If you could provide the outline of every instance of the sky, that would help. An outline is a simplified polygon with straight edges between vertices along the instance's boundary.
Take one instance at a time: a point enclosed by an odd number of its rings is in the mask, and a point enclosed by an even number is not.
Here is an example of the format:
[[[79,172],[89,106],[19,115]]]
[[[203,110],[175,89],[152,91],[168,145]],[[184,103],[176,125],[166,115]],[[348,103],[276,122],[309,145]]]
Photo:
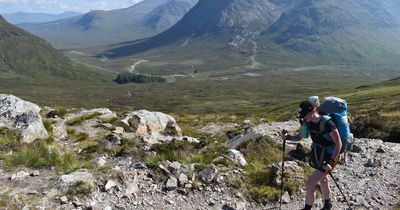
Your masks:
[[[125,8],[133,5],[143,0],[0,0],[0,13],[30,12],[41,12],[54,14],[61,13],[65,11],[74,11],[78,12],[85,13],[91,10],[110,10],[112,9]]]

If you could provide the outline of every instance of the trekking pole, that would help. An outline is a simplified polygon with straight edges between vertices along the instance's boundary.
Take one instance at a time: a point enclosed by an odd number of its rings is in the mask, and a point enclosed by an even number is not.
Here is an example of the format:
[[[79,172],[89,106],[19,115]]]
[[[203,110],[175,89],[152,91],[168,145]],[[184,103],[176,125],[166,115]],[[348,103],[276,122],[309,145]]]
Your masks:
[[[280,207],[279,209],[281,210],[282,208],[282,204],[283,188],[283,184],[284,168],[284,163],[285,153],[286,141],[286,137],[287,131],[285,130],[283,130],[282,133],[284,137],[283,138],[283,148],[282,165],[281,180],[280,199]]]
[[[341,189],[339,185],[335,179],[331,171],[328,172],[331,177],[333,180],[335,184],[344,198],[344,199],[349,207],[350,210],[352,209],[351,206],[342,190]]]

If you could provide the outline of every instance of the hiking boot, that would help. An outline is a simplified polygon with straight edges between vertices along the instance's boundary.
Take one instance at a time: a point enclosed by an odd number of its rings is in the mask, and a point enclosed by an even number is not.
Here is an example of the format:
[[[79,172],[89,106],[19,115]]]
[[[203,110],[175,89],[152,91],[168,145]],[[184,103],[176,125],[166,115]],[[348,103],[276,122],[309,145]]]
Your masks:
[[[324,208],[319,209],[322,210],[331,210],[332,208],[332,203],[330,202],[326,202],[323,207]]]

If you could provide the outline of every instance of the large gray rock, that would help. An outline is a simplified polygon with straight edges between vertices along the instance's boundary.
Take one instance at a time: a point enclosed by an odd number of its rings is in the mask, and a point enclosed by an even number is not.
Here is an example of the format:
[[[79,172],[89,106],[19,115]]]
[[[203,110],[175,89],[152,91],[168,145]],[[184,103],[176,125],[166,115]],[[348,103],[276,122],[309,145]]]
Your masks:
[[[170,116],[160,112],[152,112],[145,110],[141,110],[126,114],[124,119],[120,121],[132,128],[136,135],[142,136],[144,140],[150,144],[158,143],[161,141],[169,141],[173,139],[173,137],[182,137],[182,133],[181,129],[176,122],[174,118]]]
[[[40,114],[39,115],[40,110],[39,106],[30,102],[25,101],[12,95],[8,95],[0,94],[0,127],[6,127],[10,129],[20,129],[22,137],[21,141],[26,143],[30,143],[37,139],[43,139],[48,138],[48,134],[42,122]]]

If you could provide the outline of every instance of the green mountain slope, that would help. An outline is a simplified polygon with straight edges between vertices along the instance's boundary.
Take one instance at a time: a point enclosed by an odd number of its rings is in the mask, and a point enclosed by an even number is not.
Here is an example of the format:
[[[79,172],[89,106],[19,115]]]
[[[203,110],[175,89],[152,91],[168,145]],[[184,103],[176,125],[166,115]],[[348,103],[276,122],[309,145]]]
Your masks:
[[[162,46],[173,44],[186,39],[193,38],[205,38],[218,39],[227,34],[231,35],[225,43],[231,38],[238,34],[248,36],[258,31],[268,28],[279,16],[286,4],[281,3],[277,4],[271,1],[251,0],[200,0],[182,19],[169,29],[162,33],[151,38],[115,49],[111,51],[114,57],[131,55]]]
[[[398,71],[397,62],[400,58],[400,3],[395,0],[382,1],[374,0],[365,0],[361,1],[353,0],[342,2],[331,0],[302,0],[298,1],[290,0],[281,1],[245,0],[202,0],[194,7],[175,25],[161,34],[147,39],[124,44],[107,51],[111,57],[125,57],[143,53],[148,56],[158,54],[162,51],[170,52],[181,51],[182,45],[194,51],[205,52],[202,48],[208,48],[209,55],[214,55],[216,50],[220,53],[239,53],[238,56],[245,57],[252,62],[250,65],[262,68],[280,66],[352,65],[370,69],[383,69],[393,71],[392,77]],[[218,47],[207,43],[213,43],[219,42]],[[205,44],[198,49],[199,43]],[[195,53],[191,53],[195,59]],[[181,57],[177,53],[176,58]],[[161,50],[167,48],[170,50]]]
[[[319,1],[303,0],[290,9],[285,11],[277,21],[270,27],[262,33],[261,40],[272,40],[278,45],[289,51],[302,52],[318,58],[323,62],[350,63],[366,63],[383,65],[396,66],[396,62],[400,57],[400,7],[398,1],[384,1],[368,0],[360,1],[352,0],[341,2],[327,0]]]
[[[20,26],[24,29],[47,40],[58,48],[64,48],[79,47],[100,44],[113,43],[143,38],[151,36],[163,31],[175,24],[189,9],[197,3],[197,0],[146,0],[128,8],[105,11],[100,10],[92,11],[83,15],[75,17],[47,23],[37,24],[25,24]]]
[[[63,78],[74,79],[89,75],[82,70],[81,67],[76,66],[65,56],[52,47],[49,43],[20,29],[9,23],[0,16],[0,75],[19,76],[36,79],[57,78]]]

